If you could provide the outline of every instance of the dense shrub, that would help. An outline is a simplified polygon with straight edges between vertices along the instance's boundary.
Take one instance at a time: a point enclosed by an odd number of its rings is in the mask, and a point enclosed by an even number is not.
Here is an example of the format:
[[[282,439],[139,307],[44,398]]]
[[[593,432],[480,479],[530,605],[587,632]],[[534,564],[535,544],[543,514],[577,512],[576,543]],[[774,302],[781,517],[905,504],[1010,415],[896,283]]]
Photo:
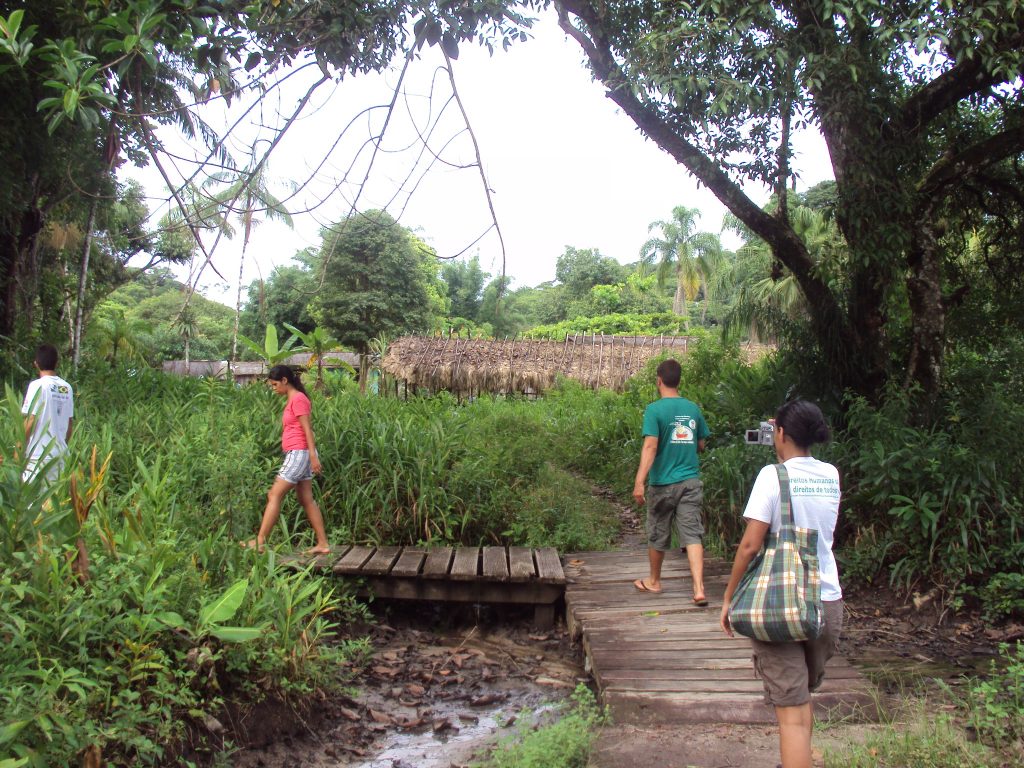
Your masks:
[[[334,678],[335,659],[347,649],[321,643],[333,624],[361,611],[313,573],[279,569],[273,556],[261,557],[235,546],[227,534],[227,518],[207,506],[210,497],[189,482],[191,477],[203,477],[199,464],[211,458],[204,453],[183,451],[184,438],[173,430],[155,400],[148,403],[154,421],[147,424],[140,411],[148,405],[128,376],[112,386],[99,409],[89,384],[85,385],[68,469],[50,492],[38,482],[21,483],[24,458],[13,451],[22,428],[17,397],[10,391],[0,421],[4,434],[0,467],[0,505],[2,509],[0,584],[0,712],[0,752],[34,766],[75,764],[84,749],[100,753],[110,765],[140,765],[169,760],[191,729],[203,730],[207,717],[216,717],[225,699],[239,697],[245,701],[303,693]],[[202,382],[163,384],[158,377],[141,376],[146,386],[208,395]],[[82,575],[77,541],[89,555],[88,578]],[[192,399],[192,419],[206,419],[198,404]],[[131,400],[114,399],[128,391]]]

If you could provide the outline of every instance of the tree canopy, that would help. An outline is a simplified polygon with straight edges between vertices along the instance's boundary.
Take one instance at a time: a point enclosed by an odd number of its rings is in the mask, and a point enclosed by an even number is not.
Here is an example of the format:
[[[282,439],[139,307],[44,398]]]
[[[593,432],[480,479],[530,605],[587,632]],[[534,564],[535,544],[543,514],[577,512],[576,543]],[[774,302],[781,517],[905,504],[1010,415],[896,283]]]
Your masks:
[[[648,136],[705,184],[738,219],[767,243],[776,259],[791,272],[806,299],[814,332],[838,385],[873,394],[892,374],[906,370],[908,378],[933,393],[941,381],[948,311],[968,285],[956,284],[947,268],[961,245],[946,238],[950,217],[999,218],[1018,252],[1022,238],[1021,156],[1024,151],[1024,117],[1020,96],[1024,56],[1024,5],[995,0],[966,4],[950,0],[892,3],[864,0],[836,3],[819,0],[716,0],[666,5],[640,0],[610,4],[576,0],[558,2],[562,28],[582,47],[593,71],[612,99]],[[805,125],[819,128],[827,143],[836,180],[835,218],[850,252],[847,276],[840,289],[824,280],[792,223],[788,191],[792,180],[792,128]],[[752,180],[775,192],[777,208],[772,214],[754,202],[741,185]]]
[[[374,338],[426,332],[441,313],[443,305],[436,254],[408,229],[400,225],[386,212],[376,210],[354,215],[323,231],[323,241],[314,263],[316,272],[323,275],[323,282],[312,302],[311,313],[316,321],[344,344],[365,352]]]

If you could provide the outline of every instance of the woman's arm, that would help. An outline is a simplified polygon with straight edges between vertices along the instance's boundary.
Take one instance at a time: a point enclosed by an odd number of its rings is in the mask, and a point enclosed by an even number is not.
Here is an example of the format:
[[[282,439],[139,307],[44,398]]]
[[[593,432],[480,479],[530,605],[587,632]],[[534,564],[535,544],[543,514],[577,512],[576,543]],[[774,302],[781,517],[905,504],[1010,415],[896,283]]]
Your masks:
[[[770,524],[748,518],[745,531],[735,556],[729,581],[725,591],[720,619],[720,623],[724,631],[731,637],[733,633],[728,616],[729,605],[743,575],[751,561],[760,550],[770,528]]]
[[[310,455],[311,468],[314,474],[319,474],[322,469],[321,463],[317,454],[312,426],[309,414],[303,414],[297,417],[304,433]]]

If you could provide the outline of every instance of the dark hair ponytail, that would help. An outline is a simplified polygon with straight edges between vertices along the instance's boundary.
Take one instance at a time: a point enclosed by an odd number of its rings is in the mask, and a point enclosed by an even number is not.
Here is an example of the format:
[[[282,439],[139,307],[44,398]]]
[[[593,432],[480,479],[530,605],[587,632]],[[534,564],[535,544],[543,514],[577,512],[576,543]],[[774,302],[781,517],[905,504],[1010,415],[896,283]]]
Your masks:
[[[277,381],[283,380],[290,384],[301,393],[307,394],[302,383],[300,376],[288,365],[280,364],[272,367],[268,374],[268,378]]]
[[[830,430],[820,409],[816,404],[803,400],[794,400],[781,405],[775,414],[775,424],[783,429],[786,435],[799,447],[805,449],[814,444],[827,442],[830,438]]]

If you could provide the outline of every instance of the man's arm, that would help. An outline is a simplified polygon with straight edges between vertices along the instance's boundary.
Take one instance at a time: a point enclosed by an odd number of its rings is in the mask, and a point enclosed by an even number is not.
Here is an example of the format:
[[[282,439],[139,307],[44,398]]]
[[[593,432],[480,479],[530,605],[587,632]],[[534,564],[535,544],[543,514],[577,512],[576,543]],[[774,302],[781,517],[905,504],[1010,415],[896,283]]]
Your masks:
[[[65,439],[65,443],[70,442],[72,436],[73,430],[74,420],[72,417],[68,422]]]
[[[699,454],[705,451],[706,442],[704,438],[697,441],[697,450]]]
[[[26,445],[31,435],[32,435],[36,420],[36,415],[29,413],[25,419],[25,437]]]
[[[633,497],[638,504],[643,504],[645,501],[645,487],[647,478],[657,454],[658,441],[658,437],[649,435],[644,437],[644,441],[642,446],[640,462],[637,473],[633,493]]]

